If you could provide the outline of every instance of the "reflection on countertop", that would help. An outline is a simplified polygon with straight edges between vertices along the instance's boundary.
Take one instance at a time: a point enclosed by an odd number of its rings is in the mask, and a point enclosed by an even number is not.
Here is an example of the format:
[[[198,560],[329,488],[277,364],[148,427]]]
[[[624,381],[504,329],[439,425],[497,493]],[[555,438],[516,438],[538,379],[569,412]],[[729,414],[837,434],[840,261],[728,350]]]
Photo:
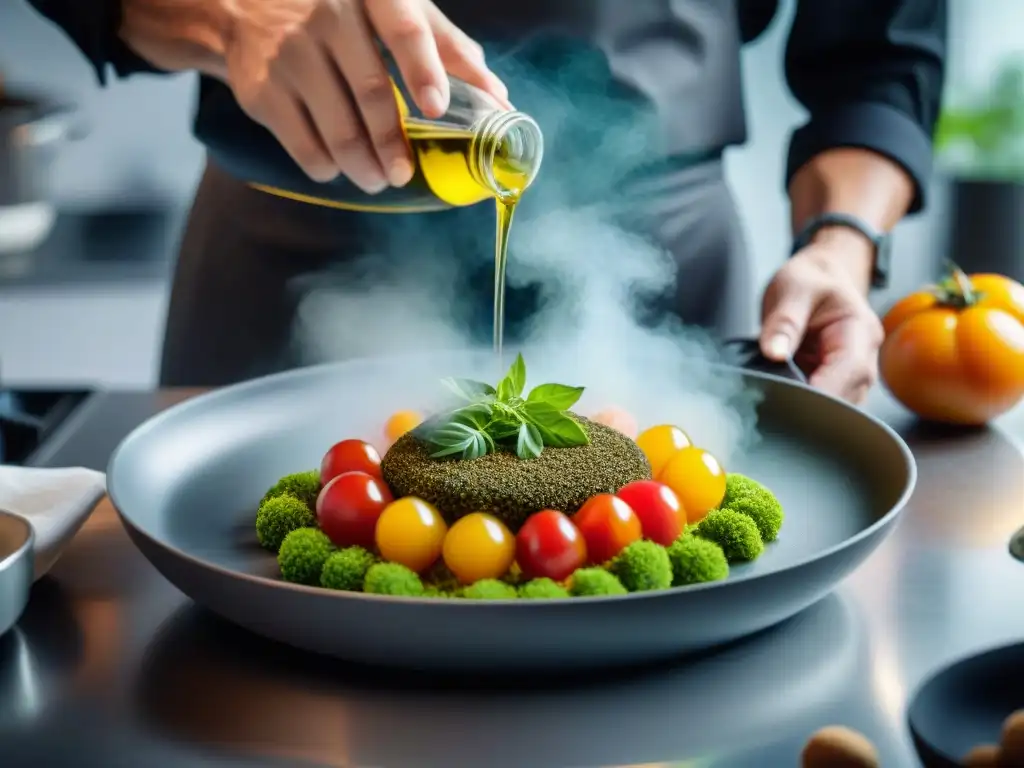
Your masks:
[[[64,210],[59,212],[53,230],[44,242],[34,250],[20,253],[0,253],[0,289],[82,284],[166,281],[188,208],[181,204],[154,204],[113,209],[85,210]]]

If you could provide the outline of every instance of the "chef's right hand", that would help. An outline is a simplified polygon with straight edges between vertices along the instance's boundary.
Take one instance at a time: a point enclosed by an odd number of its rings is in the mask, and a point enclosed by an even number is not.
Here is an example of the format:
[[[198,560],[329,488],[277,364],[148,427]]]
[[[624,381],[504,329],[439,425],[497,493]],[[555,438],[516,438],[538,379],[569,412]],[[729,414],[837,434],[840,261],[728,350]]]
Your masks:
[[[242,109],[273,133],[296,162],[312,179],[325,182],[343,174],[368,193],[378,193],[388,186],[403,186],[412,178],[413,168],[388,72],[376,47],[375,37],[391,52],[410,95],[426,117],[441,117],[447,109],[450,95],[446,72],[484,90],[507,105],[507,89],[485,64],[482,48],[458,28],[429,0],[235,0],[225,52],[227,79]]]

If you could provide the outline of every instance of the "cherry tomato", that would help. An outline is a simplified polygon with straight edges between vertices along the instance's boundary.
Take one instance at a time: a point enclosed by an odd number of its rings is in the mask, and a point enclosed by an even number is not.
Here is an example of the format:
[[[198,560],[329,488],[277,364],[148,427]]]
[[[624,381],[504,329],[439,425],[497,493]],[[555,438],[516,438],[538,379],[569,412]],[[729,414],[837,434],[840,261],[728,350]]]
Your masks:
[[[649,428],[640,434],[636,440],[637,444],[646,456],[652,468],[652,476],[656,478],[670,458],[678,451],[692,445],[691,441],[684,431],[673,425],[660,425]]]
[[[879,358],[881,380],[896,399],[923,419],[965,425],[982,425],[1009,410],[1024,396],[1024,285],[998,275],[966,275],[955,273],[952,277],[929,290],[910,294],[893,305],[882,320],[886,335]]]
[[[402,410],[391,415],[385,424],[384,433],[387,445],[390,446],[405,434],[418,426],[422,423],[423,419],[422,415],[416,411],[408,410]]]
[[[692,524],[698,522],[721,503],[726,490],[726,473],[716,458],[707,451],[691,446],[676,453],[669,461],[658,476],[658,480],[671,488],[677,495],[687,516],[687,523]]]
[[[516,546],[515,540],[508,528],[493,515],[482,513],[472,513],[461,518],[452,525],[444,540],[442,554],[446,566],[462,583],[467,584],[486,578],[500,578],[508,572],[514,559]]]
[[[586,562],[586,544],[581,533],[564,513],[554,510],[544,510],[534,514],[528,518],[516,536],[516,561],[526,578],[540,578],[545,577],[561,582]]]
[[[635,417],[627,411],[616,406],[609,406],[596,413],[592,418],[593,421],[615,429],[631,439],[637,438],[638,426]]]
[[[360,546],[371,550],[375,543],[375,531],[378,519],[383,511],[393,500],[391,492],[383,481],[365,472],[348,472],[337,476],[324,486],[319,495],[316,504],[317,519],[319,527],[337,547]]]
[[[598,494],[587,501],[577,512],[572,519],[584,538],[586,545],[588,561],[593,564],[601,564],[610,560],[629,544],[641,538],[642,530],[640,520],[626,502],[612,494]]]
[[[404,565],[414,571],[423,572],[435,563],[440,556],[447,529],[446,524],[436,508],[429,503],[416,497],[404,497],[394,501],[385,508],[377,521],[375,531],[377,548],[384,559]]]
[[[381,458],[379,452],[371,445],[361,440],[355,439],[348,439],[337,443],[331,447],[322,459],[320,472],[322,485],[325,485],[339,475],[349,472],[362,472],[381,479]]]
[[[686,513],[676,493],[668,486],[657,481],[639,480],[628,484],[620,489],[616,495],[628,504],[640,521],[644,538],[664,546],[669,546],[680,536],[687,522]]]

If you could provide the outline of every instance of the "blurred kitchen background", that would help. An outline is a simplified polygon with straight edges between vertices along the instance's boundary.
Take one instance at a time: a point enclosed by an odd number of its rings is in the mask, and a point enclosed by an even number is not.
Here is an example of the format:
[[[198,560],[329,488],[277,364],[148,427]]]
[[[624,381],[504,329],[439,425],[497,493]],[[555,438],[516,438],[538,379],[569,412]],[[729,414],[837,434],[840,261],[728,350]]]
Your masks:
[[[0,255],[0,381],[7,383],[89,383],[117,387],[151,386],[155,381],[170,267],[183,216],[201,168],[202,152],[190,135],[195,81],[190,75],[171,78],[139,77],[98,88],[92,71],[62,33],[37,16],[20,0],[1,0],[0,5],[0,73],[11,88],[29,88],[76,102],[81,108],[86,134],[61,148],[54,167],[55,197],[62,214],[44,244],[22,256]],[[899,227],[892,288],[877,299],[880,305],[916,284],[946,258],[953,258],[964,267],[1024,272],[1024,239],[1018,230],[1024,203],[1015,181],[1024,175],[1024,88],[1024,78],[1015,67],[1015,56],[1024,49],[1024,2],[1020,0],[951,0],[951,47],[947,110],[940,133],[939,168],[928,212]],[[765,35],[745,50],[744,63],[751,141],[728,156],[728,171],[742,210],[746,237],[756,257],[762,285],[784,258],[789,242],[787,207],[781,184],[786,136],[802,116],[781,78],[782,51],[794,4],[784,1],[782,13]]]

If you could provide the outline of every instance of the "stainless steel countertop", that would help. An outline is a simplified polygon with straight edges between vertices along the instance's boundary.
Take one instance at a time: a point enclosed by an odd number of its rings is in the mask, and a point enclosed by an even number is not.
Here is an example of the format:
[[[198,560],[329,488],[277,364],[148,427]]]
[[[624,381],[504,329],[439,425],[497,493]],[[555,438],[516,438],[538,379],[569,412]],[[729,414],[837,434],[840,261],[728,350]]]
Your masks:
[[[1024,522],[1024,457],[1013,436],[1024,438],[1024,408],[1004,419],[999,428],[965,433],[919,429],[878,392],[870,408],[904,434],[919,461],[920,484],[894,535],[836,593],[788,623],[718,653],[675,665],[562,681],[545,679],[498,683],[420,678],[370,671],[304,655],[236,630],[192,605],[137,553],[109,508],[100,508],[50,576],[38,584],[19,628],[0,642],[0,762],[5,766],[104,766],[293,765],[526,768],[663,764],[772,768],[795,766],[805,738],[820,726],[838,722],[860,730],[877,744],[886,767],[916,766],[904,719],[909,696],[928,673],[964,654],[1024,638],[1024,565],[1008,556],[1008,540]],[[96,396],[36,463],[103,467],[112,448],[131,427],[177,398],[174,394],[111,393]]]

